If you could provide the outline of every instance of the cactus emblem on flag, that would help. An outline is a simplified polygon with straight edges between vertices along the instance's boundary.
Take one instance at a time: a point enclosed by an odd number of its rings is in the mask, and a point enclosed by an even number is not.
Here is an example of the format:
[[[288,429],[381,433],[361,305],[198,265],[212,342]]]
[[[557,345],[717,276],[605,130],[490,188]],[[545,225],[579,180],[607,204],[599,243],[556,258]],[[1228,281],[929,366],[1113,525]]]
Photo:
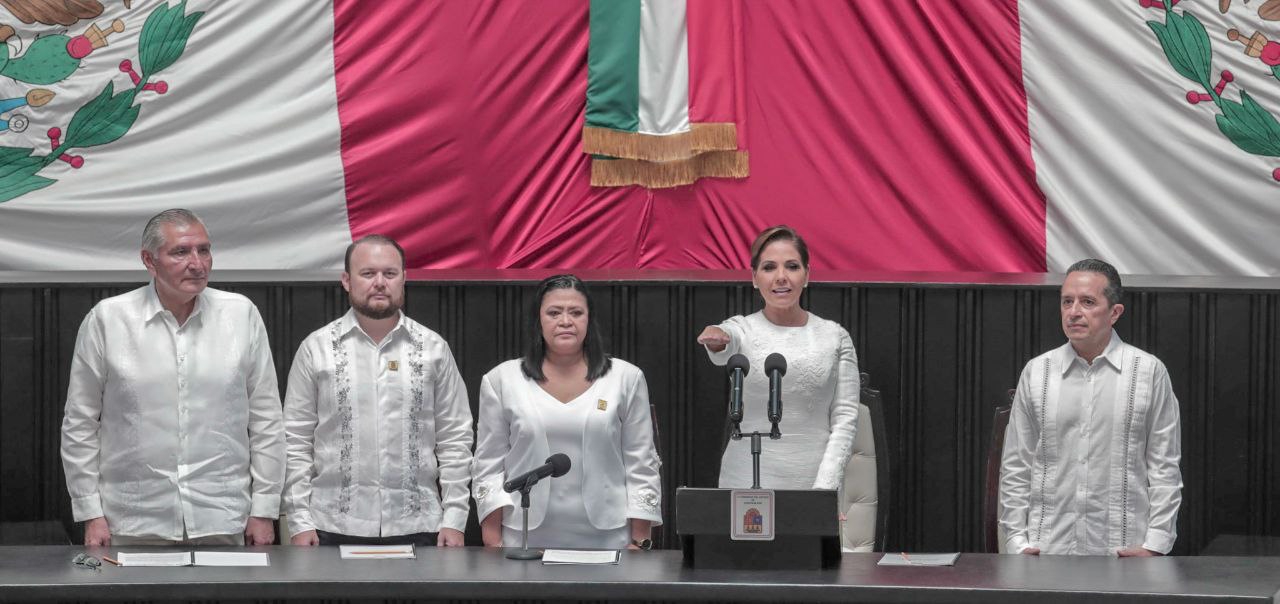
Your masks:
[[[137,102],[143,94],[163,95],[170,89],[165,81],[152,79],[159,73],[172,65],[182,56],[189,37],[204,12],[186,13],[186,0],[175,5],[161,4],[147,15],[137,42],[137,60],[124,59],[100,92],[73,112],[68,124],[48,123],[48,152],[34,147],[0,146],[0,203],[54,184],[56,180],[39,173],[58,160],[77,170],[87,163],[75,150],[105,145],[123,137],[137,120],[141,106]],[[54,84],[73,76],[81,66],[81,60],[108,43],[108,36],[123,32],[126,24],[119,18],[106,24],[92,23],[79,35],[44,35],[32,40],[20,55],[14,56],[13,47],[0,43],[0,76],[21,83],[41,85]],[[16,111],[21,108],[39,108],[56,96],[48,89],[34,88],[21,97],[0,100],[0,138],[8,131],[21,132],[43,120]],[[76,3],[91,10],[53,14],[41,11],[45,4],[14,0],[0,0],[14,16],[27,23],[37,21],[48,24],[73,25],[78,19],[98,17],[103,7],[97,2]],[[0,41],[15,37],[17,32],[10,25],[0,25]],[[117,92],[115,78],[122,74],[129,78]]]

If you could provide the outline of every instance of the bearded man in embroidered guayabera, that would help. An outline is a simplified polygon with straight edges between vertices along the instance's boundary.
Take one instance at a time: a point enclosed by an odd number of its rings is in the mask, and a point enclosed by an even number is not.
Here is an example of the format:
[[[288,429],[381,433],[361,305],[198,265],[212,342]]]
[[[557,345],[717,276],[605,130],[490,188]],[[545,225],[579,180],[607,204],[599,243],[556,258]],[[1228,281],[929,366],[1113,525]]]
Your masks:
[[[354,544],[401,544],[461,546],[468,513],[472,437],[472,420],[467,393],[449,346],[441,336],[405,315],[405,255],[400,245],[388,236],[367,235],[348,245],[341,281],[352,307],[342,316],[306,337],[297,351],[290,372],[284,404],[288,458],[284,504],[291,544],[302,546]]]
[[[255,305],[243,296],[207,287],[214,253],[206,225],[190,210],[170,209],[156,215],[144,226],[140,258],[153,279],[146,286],[99,302],[84,319],[76,340],[63,423],[61,453],[75,521],[84,521],[86,546],[187,544],[192,545],[269,545],[275,542],[273,522],[278,517],[284,476],[284,432],[275,370],[265,326]]]
[[[1003,553],[1042,554],[1149,556],[1168,554],[1176,541],[1176,519],[1181,500],[1179,407],[1165,365],[1154,356],[1122,341],[1112,326],[1123,314],[1121,277],[1113,266],[1100,260],[1086,259],[1071,265],[1060,289],[1061,322],[1068,342],[1031,360],[1021,372],[1004,441],[999,492],[999,528]]]

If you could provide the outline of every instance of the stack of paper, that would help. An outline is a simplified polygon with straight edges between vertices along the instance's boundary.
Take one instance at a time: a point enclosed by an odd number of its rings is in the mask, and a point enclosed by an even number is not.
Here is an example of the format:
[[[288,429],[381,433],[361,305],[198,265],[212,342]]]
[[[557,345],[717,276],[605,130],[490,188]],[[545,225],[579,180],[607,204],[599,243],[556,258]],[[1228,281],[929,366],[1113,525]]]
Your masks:
[[[877,564],[884,566],[953,566],[958,558],[959,553],[936,553],[932,554],[914,553],[904,553],[886,553]]]
[[[116,561],[122,566],[192,566],[192,552],[188,551],[181,552],[135,553],[117,552]]]
[[[194,559],[193,564],[197,566],[269,566],[269,558],[266,552],[239,552],[207,551],[195,551],[193,555]]]
[[[620,552],[615,550],[570,550],[548,549],[543,552],[543,564],[568,564],[583,565],[606,564],[618,564]]]

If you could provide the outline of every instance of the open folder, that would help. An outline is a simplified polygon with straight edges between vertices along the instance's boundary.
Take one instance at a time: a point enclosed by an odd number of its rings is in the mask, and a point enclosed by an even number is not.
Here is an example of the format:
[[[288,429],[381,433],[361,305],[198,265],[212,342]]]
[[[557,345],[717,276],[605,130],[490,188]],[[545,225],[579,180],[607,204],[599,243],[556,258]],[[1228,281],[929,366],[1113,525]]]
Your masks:
[[[201,566],[269,566],[269,555],[264,552],[181,551],[177,552],[136,553],[118,552],[115,561],[121,566],[158,567]]]

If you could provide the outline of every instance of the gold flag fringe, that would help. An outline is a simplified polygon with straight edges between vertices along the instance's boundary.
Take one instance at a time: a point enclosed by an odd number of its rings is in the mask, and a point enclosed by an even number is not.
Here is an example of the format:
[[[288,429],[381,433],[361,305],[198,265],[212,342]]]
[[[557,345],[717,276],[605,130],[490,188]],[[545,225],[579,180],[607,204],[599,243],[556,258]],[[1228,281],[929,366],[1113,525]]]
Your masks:
[[[688,132],[668,135],[657,135],[623,131],[591,126],[583,126],[583,149],[584,153],[627,159],[665,162],[689,159],[707,152],[718,151],[733,151],[738,148],[736,127],[735,123],[694,123]]]
[[[749,157],[747,151],[715,151],[698,155],[684,160],[663,162],[651,162],[629,159],[610,159],[592,158],[591,186],[618,186],[639,185],[649,188],[667,188],[691,184],[701,178],[713,177],[744,178],[749,176]]]

